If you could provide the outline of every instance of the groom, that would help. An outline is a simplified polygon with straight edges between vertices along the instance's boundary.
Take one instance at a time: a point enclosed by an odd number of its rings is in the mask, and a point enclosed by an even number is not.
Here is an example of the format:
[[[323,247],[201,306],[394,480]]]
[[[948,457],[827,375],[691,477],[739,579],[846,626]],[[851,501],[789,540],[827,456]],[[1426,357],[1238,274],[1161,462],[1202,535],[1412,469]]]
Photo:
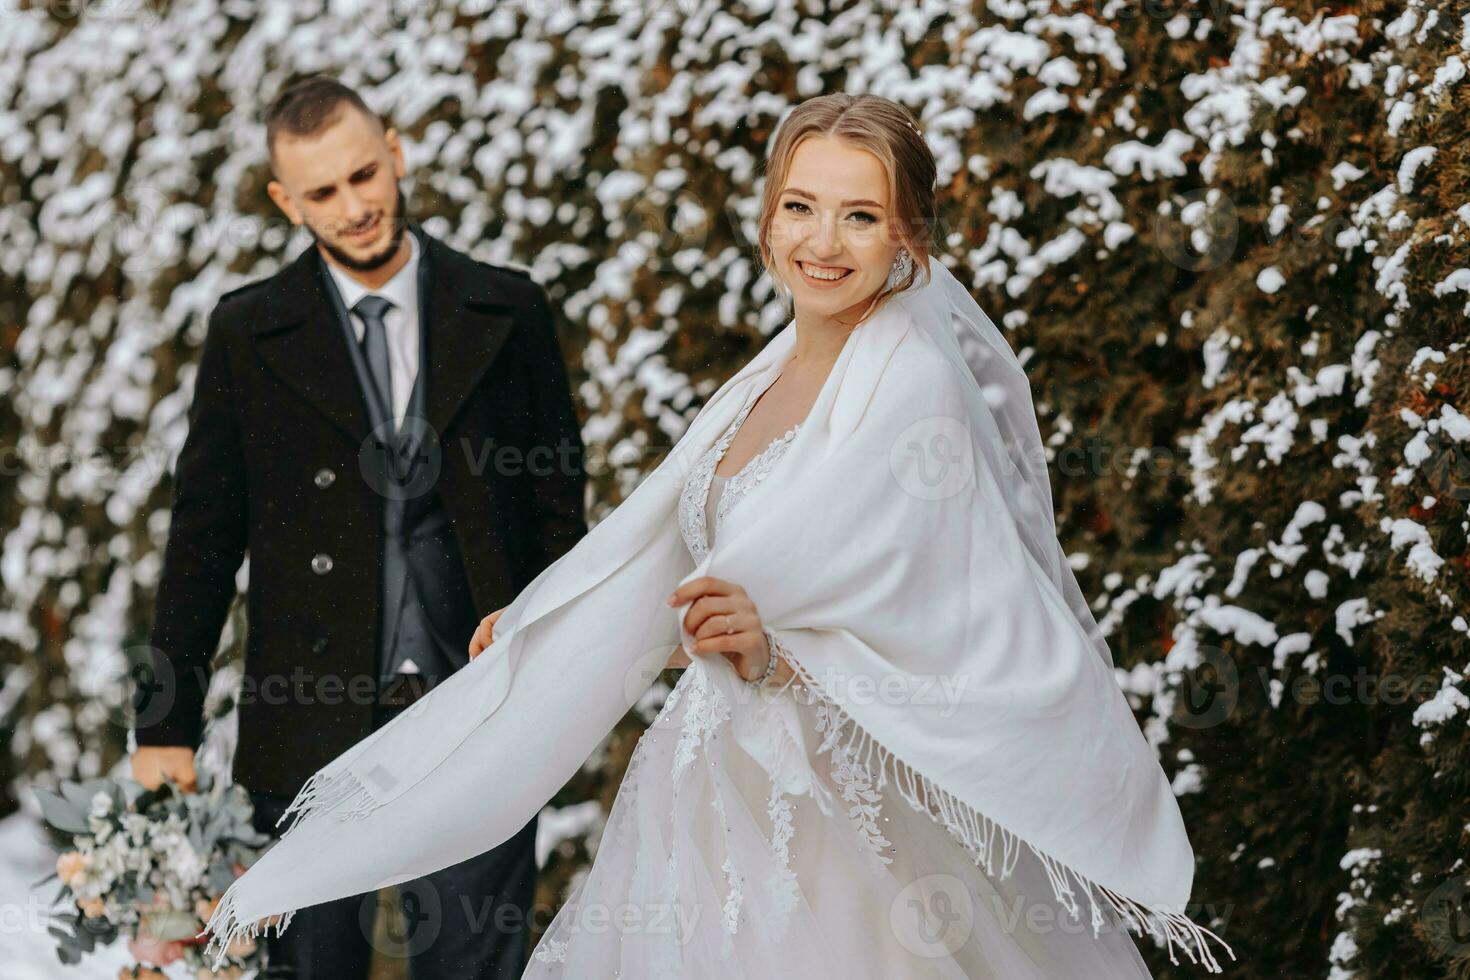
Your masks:
[[[468,662],[468,643],[483,612],[502,607],[584,534],[582,446],[547,295],[526,274],[472,260],[408,221],[398,182],[406,173],[401,143],[352,89],[318,76],[287,89],[267,112],[266,137],[274,178],[267,192],[292,223],[310,230],[316,245],[274,275],[223,295],[210,317],[195,384],[188,435],[177,462],[172,518],[150,641],[152,678],[136,688],[134,775],[147,786],[168,774],[190,787],[210,669],[244,556],[249,553],[248,634],[233,777],[251,793],[258,829],[277,834],[276,820],[308,778]],[[484,854],[397,887],[404,923],[383,942],[374,931],[375,894],[304,907],[279,938],[267,932],[273,962],[290,964],[297,980],[363,980],[373,949],[410,959],[412,980],[518,979],[523,968],[535,874],[535,817],[521,832]]]

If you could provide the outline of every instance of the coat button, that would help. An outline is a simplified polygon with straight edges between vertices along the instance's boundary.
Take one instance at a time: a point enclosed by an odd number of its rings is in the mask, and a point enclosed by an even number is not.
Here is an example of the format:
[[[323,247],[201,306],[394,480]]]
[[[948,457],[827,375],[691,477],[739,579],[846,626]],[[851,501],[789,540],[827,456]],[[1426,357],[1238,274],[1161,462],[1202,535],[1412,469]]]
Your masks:
[[[331,486],[335,482],[336,474],[332,469],[324,467],[318,470],[314,477],[315,486],[321,489],[325,489]]]
[[[333,561],[330,555],[323,553],[319,553],[312,558],[311,563],[311,567],[314,572],[319,575],[323,575],[329,572],[333,566]]]
[[[314,654],[320,655],[325,653],[329,645],[329,641],[327,637],[323,636],[319,636],[313,642],[311,649]]]

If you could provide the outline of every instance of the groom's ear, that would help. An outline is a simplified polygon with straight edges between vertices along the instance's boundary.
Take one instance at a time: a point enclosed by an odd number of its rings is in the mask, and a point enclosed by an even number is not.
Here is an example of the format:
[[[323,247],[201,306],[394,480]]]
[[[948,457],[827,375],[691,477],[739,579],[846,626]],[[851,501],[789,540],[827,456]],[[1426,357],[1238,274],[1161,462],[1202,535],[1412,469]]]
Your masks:
[[[290,221],[294,225],[300,225],[302,219],[299,211],[296,207],[285,187],[277,180],[272,179],[267,185],[267,192],[271,199]]]
[[[385,141],[389,148],[394,160],[394,174],[396,179],[401,179],[407,175],[406,163],[400,139],[395,127],[389,127],[384,134]]]

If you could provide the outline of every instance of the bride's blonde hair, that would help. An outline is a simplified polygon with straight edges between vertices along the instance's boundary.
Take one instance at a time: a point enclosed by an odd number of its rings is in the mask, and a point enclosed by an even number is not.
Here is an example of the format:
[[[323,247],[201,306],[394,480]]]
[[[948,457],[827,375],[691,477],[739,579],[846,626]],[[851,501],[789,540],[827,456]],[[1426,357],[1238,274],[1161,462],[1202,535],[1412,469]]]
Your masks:
[[[758,225],[758,255],[780,293],[789,300],[789,291],[774,272],[768,236],[796,149],[808,137],[831,137],[875,155],[884,166],[889,178],[891,211],[890,221],[897,229],[899,240],[913,258],[907,275],[896,284],[879,289],[863,318],[871,316],[887,299],[923,278],[927,283],[929,258],[936,239],[936,162],[907,107],[877,95],[836,93],[811,98],[797,105],[781,124],[768,157]]]

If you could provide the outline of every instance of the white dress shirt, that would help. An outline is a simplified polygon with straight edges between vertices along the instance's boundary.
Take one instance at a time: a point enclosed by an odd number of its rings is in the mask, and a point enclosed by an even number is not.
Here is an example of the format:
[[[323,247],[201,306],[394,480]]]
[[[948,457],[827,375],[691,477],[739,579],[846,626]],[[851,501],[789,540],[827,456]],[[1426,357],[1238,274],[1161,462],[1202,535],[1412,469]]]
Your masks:
[[[392,396],[392,410],[396,426],[401,425],[418,370],[419,348],[419,326],[418,279],[419,249],[415,234],[406,232],[411,251],[410,258],[390,280],[377,290],[370,290],[331,262],[327,266],[336,283],[346,307],[358,342],[362,341],[367,326],[353,308],[365,295],[376,294],[388,300],[394,305],[383,315],[390,365]],[[400,673],[418,673],[420,668],[410,659],[405,659],[400,668]]]
[[[360,344],[366,328],[362,318],[352,311],[357,302],[369,294],[379,295],[393,304],[384,317],[391,378],[392,411],[395,426],[401,425],[418,370],[419,348],[419,325],[418,278],[419,248],[415,234],[405,231],[411,254],[404,266],[380,289],[370,290],[334,264],[328,262],[328,268],[334,279],[347,309],[357,339]]]

